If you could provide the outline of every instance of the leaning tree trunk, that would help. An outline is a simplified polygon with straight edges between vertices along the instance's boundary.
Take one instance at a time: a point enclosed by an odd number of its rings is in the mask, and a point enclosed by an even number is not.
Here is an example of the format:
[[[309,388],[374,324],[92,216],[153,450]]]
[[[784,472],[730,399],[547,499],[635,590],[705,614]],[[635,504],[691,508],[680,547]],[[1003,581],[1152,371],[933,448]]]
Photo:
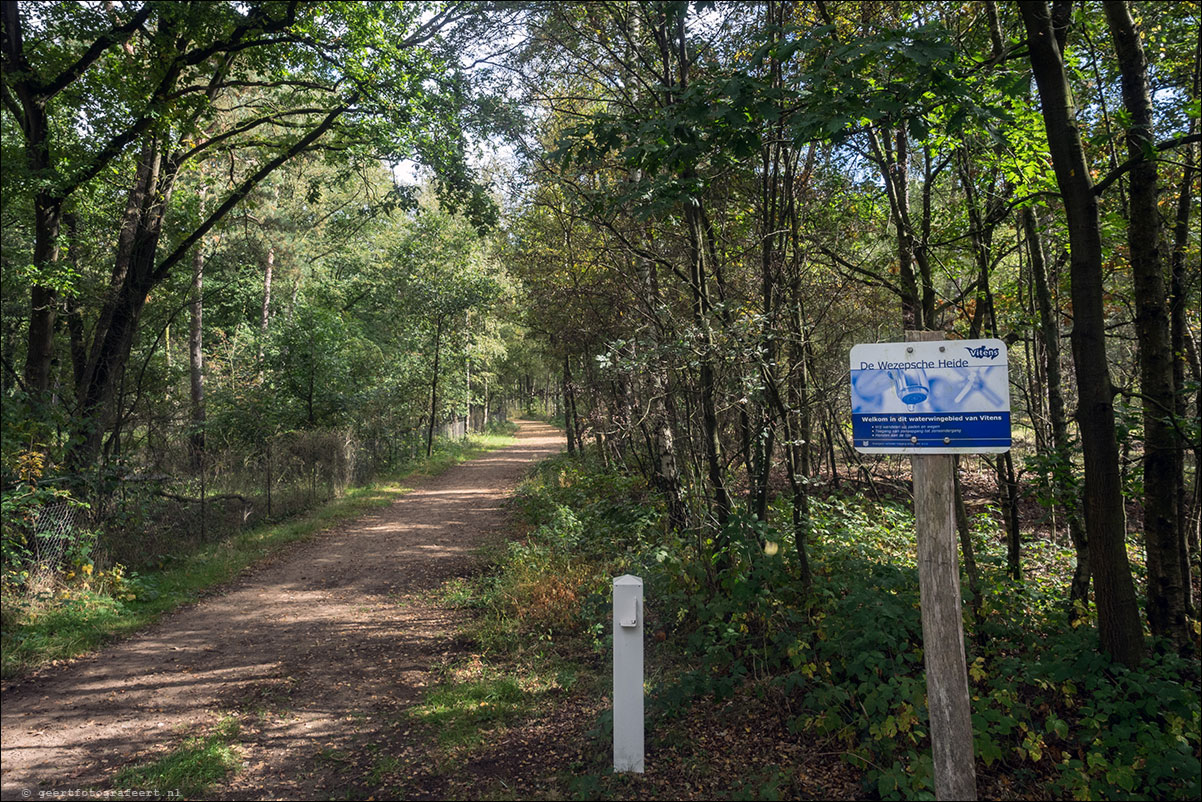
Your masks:
[[[97,323],[80,396],[81,412],[73,446],[67,460],[74,470],[81,471],[95,464],[100,456],[105,432],[118,417],[117,387],[125,369],[136,335],[140,317],[150,291],[156,283],[156,256],[166,211],[172,192],[179,165],[164,158],[157,144],[152,142],[144,148],[139,164],[137,178],[130,192],[118,243],[112,278],[112,294],[102,309]]]

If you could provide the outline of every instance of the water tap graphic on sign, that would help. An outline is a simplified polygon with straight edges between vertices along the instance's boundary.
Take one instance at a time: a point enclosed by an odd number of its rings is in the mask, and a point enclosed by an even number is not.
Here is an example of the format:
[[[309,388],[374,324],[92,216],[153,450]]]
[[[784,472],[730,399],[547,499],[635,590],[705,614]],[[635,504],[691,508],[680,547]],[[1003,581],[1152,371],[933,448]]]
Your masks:
[[[965,411],[970,408],[995,409],[1008,403],[1005,366],[991,367],[973,366],[930,370],[922,367],[892,368],[885,370],[852,370],[853,408],[860,413],[888,412],[932,412]]]

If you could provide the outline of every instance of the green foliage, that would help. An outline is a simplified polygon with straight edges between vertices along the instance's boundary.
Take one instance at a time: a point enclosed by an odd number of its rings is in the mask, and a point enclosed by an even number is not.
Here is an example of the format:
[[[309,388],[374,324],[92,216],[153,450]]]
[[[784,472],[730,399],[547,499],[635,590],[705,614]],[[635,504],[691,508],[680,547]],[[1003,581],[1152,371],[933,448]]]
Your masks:
[[[962,76],[948,31],[938,21],[904,27],[878,26],[873,32],[855,36],[836,35],[836,26],[758,26],[746,32],[750,57],[727,62],[707,61],[687,86],[667,94],[670,100],[652,111],[642,107],[619,114],[598,111],[562,132],[553,155],[565,166],[601,168],[612,154],[643,179],[607,189],[596,200],[620,206],[633,205],[643,217],[668,212],[685,199],[702,196],[714,188],[707,174],[725,175],[726,170],[761,155],[767,138],[784,136],[796,148],[811,142],[840,142],[869,128],[907,122],[918,141],[927,140],[933,122],[957,132],[971,121],[993,127],[999,119],[1008,119],[1008,107],[986,98],[984,90]],[[790,65],[788,82],[772,82],[764,73],[771,62]],[[671,13],[687,14],[682,7]]]
[[[737,514],[729,526],[731,568],[710,588],[706,567],[677,535],[664,533],[656,500],[632,480],[587,461],[561,457],[547,462],[519,493],[521,508],[534,527],[524,541],[510,545],[480,599],[497,632],[545,633],[549,639],[584,638],[605,652],[610,578],[626,571],[642,576],[646,586],[648,636],[670,648],[675,669],[651,668],[648,713],[652,731],[669,731],[676,716],[694,699],[726,700],[750,680],[767,681],[796,711],[791,725],[798,732],[827,737],[862,775],[871,793],[884,798],[933,798],[933,789],[912,513],[903,504],[845,495],[811,499],[810,557],[815,576],[808,593],[797,583],[790,534]],[[979,774],[1004,773],[1037,794],[1079,798],[1191,798],[1198,793],[1200,731],[1197,663],[1162,653],[1133,672],[1112,664],[1097,652],[1092,626],[1068,624],[1065,611],[1066,578],[1037,574],[1022,584],[1007,579],[1004,542],[989,514],[974,518],[973,539],[982,571],[981,597],[964,612]],[[789,520],[787,503],[778,500],[772,520]],[[493,648],[514,648],[497,636]]]
[[[605,638],[593,626],[607,608],[610,579],[650,546],[661,531],[661,511],[646,504],[647,490],[640,480],[594,472],[573,461],[561,457],[541,464],[535,476],[520,488],[516,502],[526,518],[539,524],[522,540],[509,542],[500,553],[493,556],[498,568],[480,580],[473,603],[482,609],[485,620],[477,633],[486,647],[504,652],[512,648],[514,631],[550,641],[586,634],[599,649]]]
[[[326,304],[304,303],[297,310],[293,319],[280,326],[274,339],[271,363],[274,395],[283,408],[277,408],[275,418],[283,423],[311,427],[331,426],[344,423],[357,387],[375,378],[372,366],[380,361],[380,352],[358,337],[345,320]]]
[[[417,705],[407,713],[414,720],[429,725],[438,732],[438,743],[444,747],[469,746],[481,742],[485,730],[504,725],[527,716],[533,711],[538,695],[522,688],[513,677],[498,676],[457,683],[447,683],[437,686]]]
[[[974,721],[978,753],[987,765],[1029,766],[1047,775],[1056,794],[1081,799],[1194,798],[1199,792],[1199,704],[1195,665],[1169,654],[1156,655],[1134,672],[1113,664],[1097,652],[1089,627],[1081,627],[1051,638],[1038,632],[1021,640],[1013,634],[1009,641],[993,641],[971,671],[974,693]],[[1021,631],[1021,622],[1014,621],[1010,632]]]
[[[3,572],[0,582],[6,592],[24,588],[35,567],[50,573],[89,563],[97,532],[85,525],[60,525],[59,519],[65,516],[68,522],[86,522],[89,505],[75,498],[69,490],[39,483],[45,469],[46,455],[39,450],[20,450],[6,455],[5,473],[11,482],[0,494],[0,562]],[[53,511],[59,512],[53,521],[39,525],[41,514]]]
[[[1051,450],[1023,456],[1023,470],[1034,477],[1035,497],[1041,505],[1047,508],[1058,505],[1071,510],[1080,491],[1081,477],[1076,467],[1066,455]]]
[[[196,424],[184,425],[188,360],[171,334],[186,330],[192,254],[205,264],[203,352],[217,438],[255,443],[284,430],[352,422],[378,431],[384,427],[364,410],[389,395],[392,434],[413,426],[412,390],[422,373],[391,354],[413,355],[425,310],[411,310],[402,322],[385,252],[418,204],[416,188],[398,186],[388,167],[407,160],[428,167],[423,196],[432,216],[450,220],[446,231],[428,232],[433,253],[444,240],[477,253],[482,232],[496,223],[496,206],[469,162],[467,140],[488,135],[503,106],[458,64],[463,42],[488,34],[493,23],[472,8],[442,15],[433,4],[190,2],[95,9],[70,3],[13,4],[11,50],[5,61],[4,166],[3,352],[4,442],[47,448],[52,462],[105,472],[119,453],[131,472],[166,473],[158,454],[177,451],[173,436],[194,439]],[[23,404],[20,366],[25,335],[42,312],[69,320],[38,365],[53,374],[55,403]],[[138,219],[136,238],[149,244],[133,257],[116,245],[127,200],[148,170],[158,178],[164,202]],[[358,304],[391,294],[385,326]],[[278,255],[274,301],[261,269],[266,255]],[[45,309],[30,309],[31,286],[58,293]],[[467,304],[483,310],[498,292],[486,282]],[[112,382],[129,364],[129,384],[116,391]],[[104,352],[104,370],[82,363]],[[125,427],[105,448],[98,445],[114,428]],[[476,263],[455,265],[474,276]],[[456,357],[471,343],[455,342]]]

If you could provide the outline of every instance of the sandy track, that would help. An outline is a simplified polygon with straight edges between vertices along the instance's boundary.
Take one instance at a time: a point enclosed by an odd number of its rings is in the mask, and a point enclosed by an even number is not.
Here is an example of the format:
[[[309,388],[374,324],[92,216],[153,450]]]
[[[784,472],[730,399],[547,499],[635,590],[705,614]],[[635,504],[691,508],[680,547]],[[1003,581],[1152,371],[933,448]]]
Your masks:
[[[339,765],[380,750],[421,748],[421,744],[405,744],[404,709],[417,698],[432,665],[447,652],[458,613],[429,600],[444,581],[471,570],[473,549],[505,524],[504,500],[531,464],[556,452],[562,440],[550,426],[522,421],[517,443],[424,481],[388,508],[328,531],[239,580],[227,592],[171,614],[147,631],[63,668],[52,670],[6,689],[2,698],[2,799],[40,798],[39,791],[110,787],[113,773],[126,764],[144,762],[231,713],[243,721],[241,743],[247,766],[219,795],[225,798],[300,799],[369,795],[375,790],[365,778],[349,788]]]

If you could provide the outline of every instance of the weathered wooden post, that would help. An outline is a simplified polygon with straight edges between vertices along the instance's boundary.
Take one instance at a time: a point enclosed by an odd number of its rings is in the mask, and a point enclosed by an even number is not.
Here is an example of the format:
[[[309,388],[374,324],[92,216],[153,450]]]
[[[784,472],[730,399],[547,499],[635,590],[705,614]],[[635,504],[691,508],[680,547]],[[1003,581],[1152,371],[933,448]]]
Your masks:
[[[916,524],[923,648],[928,694],[936,799],[941,800],[973,800],[977,798],[973,749],[973,734],[962,620],[959,566],[954,500],[954,456],[950,454],[913,454],[911,458]],[[940,331],[906,331],[906,341],[942,340],[944,336]]]
[[[644,773],[643,624],[643,581],[629,574],[613,579],[613,744],[614,772]]]

